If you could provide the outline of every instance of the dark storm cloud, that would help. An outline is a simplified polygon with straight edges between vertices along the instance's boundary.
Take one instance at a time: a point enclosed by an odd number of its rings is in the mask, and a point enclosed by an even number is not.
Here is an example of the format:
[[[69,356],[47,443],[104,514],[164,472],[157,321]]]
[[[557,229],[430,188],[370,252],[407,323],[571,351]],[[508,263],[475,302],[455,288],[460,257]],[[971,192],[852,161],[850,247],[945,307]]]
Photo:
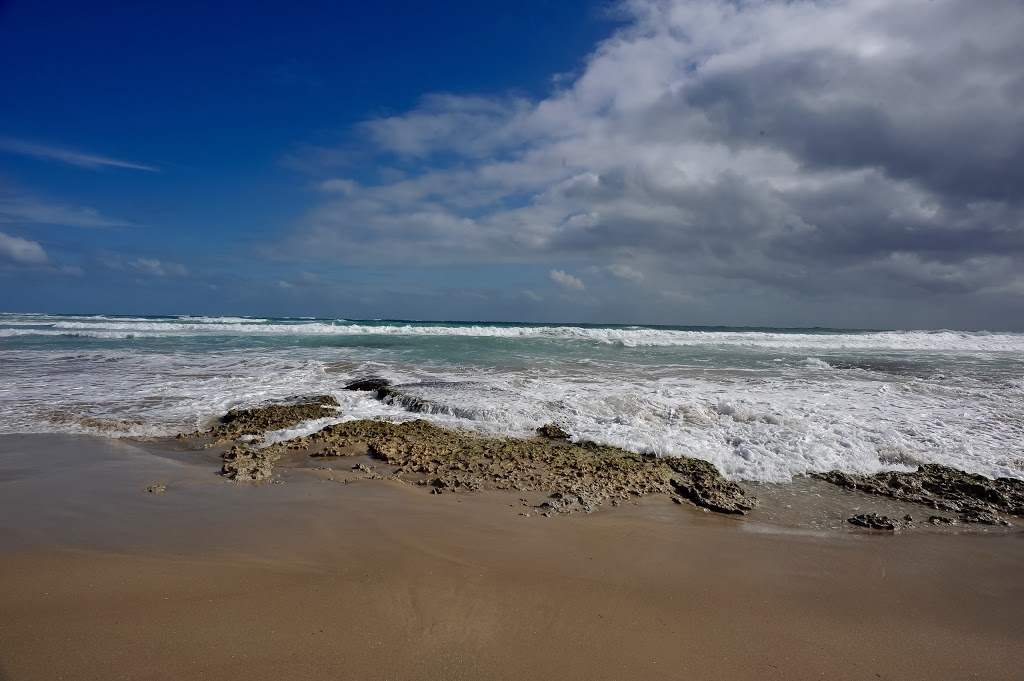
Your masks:
[[[595,277],[616,271],[637,273],[613,295],[687,291],[674,297],[683,305],[724,292],[775,291],[791,306],[821,296],[884,296],[894,315],[899,305],[927,304],[949,312],[943,296],[955,296],[962,307],[1002,300],[1000,311],[1024,301],[1024,67],[1024,4],[1009,0],[761,2],[638,0],[622,5],[634,21],[596,48],[576,81],[536,103],[502,97],[429,96],[419,109],[362,125],[381,159],[400,157],[401,170],[378,169],[387,180],[364,185],[339,177],[322,182],[326,197],[292,238],[292,253],[338,260],[423,264],[490,262],[586,265]]]

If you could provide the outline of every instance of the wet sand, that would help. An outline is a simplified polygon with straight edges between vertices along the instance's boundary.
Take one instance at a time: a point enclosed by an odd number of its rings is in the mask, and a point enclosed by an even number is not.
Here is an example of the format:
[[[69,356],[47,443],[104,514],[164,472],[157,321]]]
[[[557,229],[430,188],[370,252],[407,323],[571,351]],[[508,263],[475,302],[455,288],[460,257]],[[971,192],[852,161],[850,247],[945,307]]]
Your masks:
[[[283,484],[246,486],[225,482],[213,454],[164,451],[100,439],[50,436],[0,436],[0,679],[411,679],[515,679],[545,676],[567,679],[1020,679],[1024,669],[1024,537],[1020,532],[910,533],[893,536],[717,516],[658,497],[589,514],[542,518],[519,502],[520,494],[499,492],[430,495],[421,487],[377,480],[342,481],[353,460],[335,462],[333,471],[286,470]],[[155,482],[168,486],[165,494],[151,495],[144,489]]]

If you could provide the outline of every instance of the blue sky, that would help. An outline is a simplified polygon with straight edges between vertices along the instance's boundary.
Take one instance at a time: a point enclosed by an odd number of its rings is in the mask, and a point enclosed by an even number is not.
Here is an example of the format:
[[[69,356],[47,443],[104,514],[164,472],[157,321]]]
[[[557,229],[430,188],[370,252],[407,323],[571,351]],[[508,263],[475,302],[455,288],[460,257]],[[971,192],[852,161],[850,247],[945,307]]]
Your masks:
[[[14,0],[0,5],[0,309],[11,311],[232,314],[806,326],[1024,328],[1024,50],[1019,46],[1024,10],[1017,0],[854,1],[737,3],[725,0],[513,1],[410,3],[81,3]]]

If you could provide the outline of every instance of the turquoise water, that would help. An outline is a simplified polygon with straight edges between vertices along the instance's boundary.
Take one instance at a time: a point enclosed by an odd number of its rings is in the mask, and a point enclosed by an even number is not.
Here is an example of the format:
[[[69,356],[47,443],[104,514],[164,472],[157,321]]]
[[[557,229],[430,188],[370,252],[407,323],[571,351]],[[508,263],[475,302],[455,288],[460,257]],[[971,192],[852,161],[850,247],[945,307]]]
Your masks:
[[[343,406],[331,419],[376,418],[395,420],[424,417],[448,426],[509,435],[526,435],[543,422],[557,421],[576,436],[658,454],[701,456],[735,479],[783,481],[801,473],[832,468],[863,472],[936,461],[991,475],[1024,476],[1024,335],[978,332],[583,325],[247,318],[0,314],[0,432],[88,432],[113,436],[170,434],[202,426],[227,409],[306,394],[331,392]],[[342,388],[348,381],[367,375],[384,376],[434,405],[430,413],[413,413]]]

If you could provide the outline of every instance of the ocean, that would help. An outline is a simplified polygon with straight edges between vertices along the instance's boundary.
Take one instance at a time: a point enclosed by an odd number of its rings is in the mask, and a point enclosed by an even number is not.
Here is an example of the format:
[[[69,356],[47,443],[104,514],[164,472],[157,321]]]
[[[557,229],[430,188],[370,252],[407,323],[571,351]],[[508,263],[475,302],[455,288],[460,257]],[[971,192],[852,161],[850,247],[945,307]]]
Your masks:
[[[864,473],[888,469],[913,470],[919,463],[936,462],[989,476],[1024,479],[1024,334],[977,332],[438,322],[288,318],[0,314],[0,433],[74,432],[113,437],[167,436],[204,427],[231,408],[253,406],[300,396],[329,393],[338,398],[341,410],[291,430],[272,434],[270,441],[310,432],[334,421],[367,418],[400,421],[423,417],[440,425],[508,436],[529,436],[541,423],[556,422],[577,438],[665,456],[684,455],[710,460],[729,478],[742,481],[786,482],[798,475],[835,469]],[[369,376],[391,379],[410,400],[384,403],[370,393],[343,390],[350,381]],[[408,409],[415,397],[419,411]]]

